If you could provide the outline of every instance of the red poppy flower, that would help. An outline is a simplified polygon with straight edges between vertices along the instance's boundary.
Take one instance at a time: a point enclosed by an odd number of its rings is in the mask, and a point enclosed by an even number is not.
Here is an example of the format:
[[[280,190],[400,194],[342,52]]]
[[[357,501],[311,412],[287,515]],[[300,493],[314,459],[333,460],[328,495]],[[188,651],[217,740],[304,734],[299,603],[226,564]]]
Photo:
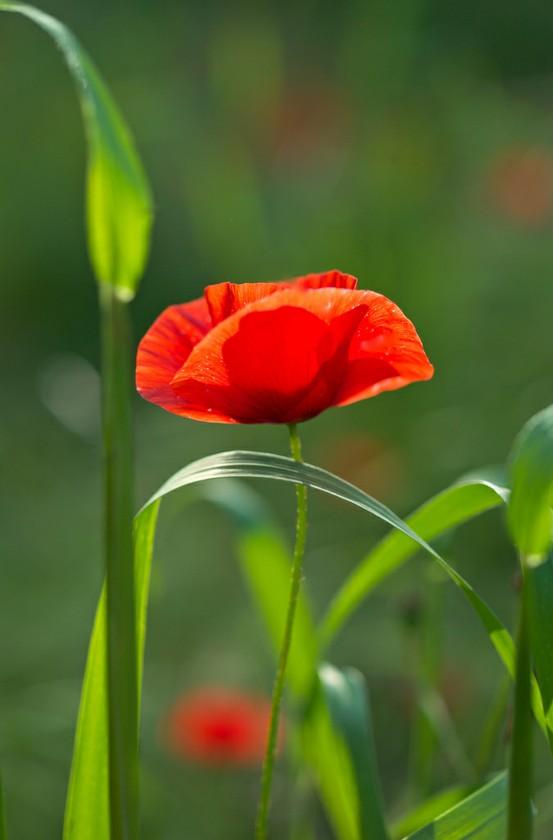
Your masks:
[[[206,287],[203,298],[165,309],[143,338],[138,349],[136,378],[138,391],[146,399],[178,415],[210,422],[241,423],[294,423],[310,419],[331,406],[346,405],[417,381],[431,378],[433,371],[414,326],[393,302],[374,291],[357,290],[357,279],[338,270],[278,283],[223,283]]]
[[[270,721],[271,705],[267,699],[222,689],[208,688],[189,695],[178,702],[169,714],[166,727],[166,737],[169,747],[176,755],[206,764],[217,765],[231,764],[256,766],[261,764],[263,760]]]

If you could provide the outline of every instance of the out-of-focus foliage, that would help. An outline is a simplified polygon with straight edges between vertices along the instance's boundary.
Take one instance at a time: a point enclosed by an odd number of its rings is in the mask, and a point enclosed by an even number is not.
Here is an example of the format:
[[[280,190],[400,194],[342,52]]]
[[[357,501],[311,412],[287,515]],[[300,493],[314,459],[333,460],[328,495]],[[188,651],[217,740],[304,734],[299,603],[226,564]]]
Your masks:
[[[133,310],[138,337],[165,305],[197,295],[205,283],[223,280],[268,280],[336,266],[359,276],[362,285],[390,295],[415,322],[438,372],[432,382],[324,415],[303,428],[306,459],[350,478],[403,514],[470,468],[504,461],[515,434],[529,416],[552,401],[551,271],[553,206],[553,108],[551,104],[553,9],[541,0],[525,6],[500,2],[447,4],[432,0],[289,4],[273,2],[256,9],[221,3],[90,3],[44,0],[43,9],[65,20],[101,67],[131,126],[152,183],[158,220],[150,265]],[[40,33],[7,16],[0,24],[2,143],[0,168],[0,266],[3,325],[0,341],[4,366],[0,448],[3,472],[11,478],[11,495],[3,506],[0,734],[12,834],[58,838],[85,652],[100,583],[98,458],[95,425],[96,299],[86,255],[82,202],[85,151],[77,106],[65,69]],[[257,773],[216,774],[170,759],[159,737],[159,719],[180,691],[206,681],[270,690],[273,663],[231,556],[231,526],[208,505],[181,512],[177,499],[166,503],[152,583],[152,608],[145,669],[143,818],[145,834],[179,839],[185,822],[192,837],[241,839],[255,809]],[[413,709],[402,620],[404,600],[416,595],[424,607],[426,578],[415,560],[377,592],[332,649],[332,662],[357,666],[368,676],[387,807],[400,813],[407,732]],[[138,496],[140,503],[177,465],[220,449],[240,448],[285,451],[285,435],[279,429],[207,427],[173,418],[137,400]],[[501,671],[457,593],[448,591],[440,687],[470,755],[476,750],[484,708]],[[317,496],[312,503],[306,580],[317,611],[382,532],[361,515]],[[489,514],[439,548],[475,584],[506,624],[511,621],[515,559],[497,514]],[[290,488],[261,487],[291,533],[294,503]],[[434,765],[436,788],[457,780],[440,756]],[[275,813],[282,812],[290,794],[283,777],[277,778]],[[217,815],[206,805],[216,787]]]

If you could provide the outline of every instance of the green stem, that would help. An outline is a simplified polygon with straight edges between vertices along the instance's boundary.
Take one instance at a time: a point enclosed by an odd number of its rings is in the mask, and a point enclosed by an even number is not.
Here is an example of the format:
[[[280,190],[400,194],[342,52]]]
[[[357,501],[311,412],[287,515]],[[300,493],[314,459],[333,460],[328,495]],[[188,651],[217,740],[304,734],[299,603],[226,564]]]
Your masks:
[[[297,507],[295,548],[292,563],[290,591],[278,666],[273,689],[271,717],[262,775],[261,788],[255,834],[256,840],[266,840],[271,788],[281,706],[285,682],[287,664],[292,638],[294,621],[300,588],[307,531],[307,487],[302,484],[296,484]],[[290,424],[289,429],[291,454],[295,461],[302,463],[301,441],[295,424]]]
[[[531,661],[529,641],[525,571],[525,558],[522,557],[522,589],[520,595],[519,620],[517,639],[513,731],[509,770],[508,825],[507,840],[531,840],[533,833],[533,822],[531,796],[532,792],[532,723],[531,698]]]
[[[102,405],[104,476],[104,540],[107,604],[107,641],[109,764],[110,840],[135,840],[138,832],[138,734],[135,595],[134,590],[132,527],[133,513],[133,453],[131,407],[131,344],[127,307],[112,288],[103,285],[100,289],[102,344]]]

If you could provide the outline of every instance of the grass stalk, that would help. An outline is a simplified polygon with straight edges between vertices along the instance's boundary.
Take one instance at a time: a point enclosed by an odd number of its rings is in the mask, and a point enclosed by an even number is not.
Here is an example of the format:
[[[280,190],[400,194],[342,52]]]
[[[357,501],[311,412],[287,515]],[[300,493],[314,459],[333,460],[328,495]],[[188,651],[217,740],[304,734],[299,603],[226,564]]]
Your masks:
[[[135,840],[138,833],[138,733],[135,596],[134,589],[132,528],[133,512],[133,450],[131,408],[131,347],[129,317],[126,304],[112,287],[100,286],[100,305],[102,349],[102,397],[105,567],[107,604],[108,719],[109,741],[109,791],[111,840]]]

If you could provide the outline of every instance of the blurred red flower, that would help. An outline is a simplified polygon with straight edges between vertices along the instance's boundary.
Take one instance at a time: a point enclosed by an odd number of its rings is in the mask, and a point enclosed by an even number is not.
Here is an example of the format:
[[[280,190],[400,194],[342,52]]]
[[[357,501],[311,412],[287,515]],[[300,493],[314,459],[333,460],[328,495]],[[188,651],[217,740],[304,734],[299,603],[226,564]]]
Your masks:
[[[489,187],[493,203],[502,214],[517,223],[532,226],[543,224],[551,216],[553,209],[553,156],[549,150],[544,148],[521,147],[508,149],[499,156],[492,167],[489,180]]]
[[[313,274],[280,283],[219,284],[206,287],[203,298],[165,309],[143,338],[138,349],[136,374],[137,390],[146,399],[175,414],[210,422],[239,423],[294,423],[312,418],[327,408],[351,403],[433,376],[433,370],[414,327],[395,304],[377,292],[358,290],[356,278],[333,270],[322,274]]]
[[[219,688],[206,688],[182,697],[168,714],[164,732],[167,745],[176,756],[211,765],[241,765],[258,766],[263,760],[270,721],[271,703],[265,698]],[[281,725],[279,742],[282,746],[283,730]]]

